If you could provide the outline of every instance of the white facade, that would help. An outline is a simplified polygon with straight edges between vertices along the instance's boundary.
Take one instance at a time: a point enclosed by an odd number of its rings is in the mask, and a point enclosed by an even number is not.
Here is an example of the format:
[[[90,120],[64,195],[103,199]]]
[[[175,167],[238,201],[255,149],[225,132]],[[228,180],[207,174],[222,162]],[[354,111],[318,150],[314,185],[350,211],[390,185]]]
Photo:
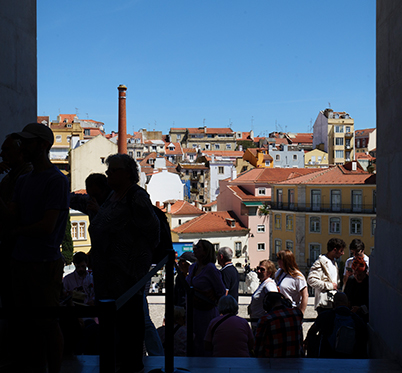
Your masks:
[[[226,160],[217,160],[213,155],[211,161],[209,162],[210,174],[210,186],[209,184],[210,202],[214,202],[219,194],[219,181],[222,180],[233,177],[234,174],[236,174],[236,170],[234,166],[232,161]]]
[[[165,169],[159,172],[152,175],[146,187],[148,193],[149,193],[151,201],[154,205],[157,202],[163,202],[169,200],[183,200],[184,192],[184,184],[182,183],[179,175],[174,173],[169,172]]]
[[[118,150],[117,145],[112,142],[101,135],[99,135],[72,150],[71,149],[70,158],[71,191],[77,191],[75,190],[85,189],[85,180],[91,173],[105,173],[107,167],[105,163],[106,160],[109,155],[116,154]]]
[[[323,144],[324,144],[323,151],[328,152],[328,120],[325,116],[322,111],[320,111],[317,117],[313,127],[313,149],[315,149],[318,145]]]

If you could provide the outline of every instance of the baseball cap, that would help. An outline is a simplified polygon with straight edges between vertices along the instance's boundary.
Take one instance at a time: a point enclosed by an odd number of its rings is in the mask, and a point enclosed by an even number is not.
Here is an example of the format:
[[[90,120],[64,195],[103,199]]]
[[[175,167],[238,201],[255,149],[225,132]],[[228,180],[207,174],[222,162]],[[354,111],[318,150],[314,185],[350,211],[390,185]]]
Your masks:
[[[38,123],[30,123],[25,126],[21,132],[14,133],[17,135],[25,139],[30,139],[39,138],[51,144],[49,145],[53,145],[54,140],[54,136],[52,130],[48,127],[42,124]]]
[[[182,260],[188,262],[189,264],[193,264],[197,260],[193,253],[194,252],[187,251],[189,252],[184,252],[178,259],[178,260]]]

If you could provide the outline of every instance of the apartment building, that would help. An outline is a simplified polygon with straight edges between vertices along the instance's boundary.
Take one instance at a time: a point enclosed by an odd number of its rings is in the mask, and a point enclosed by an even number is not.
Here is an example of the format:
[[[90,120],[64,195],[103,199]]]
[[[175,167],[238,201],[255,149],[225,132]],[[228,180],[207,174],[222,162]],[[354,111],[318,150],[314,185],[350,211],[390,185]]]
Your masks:
[[[356,153],[368,153],[374,149],[376,149],[376,129],[374,128],[370,128],[372,129],[367,129],[355,130],[355,145]]]
[[[271,236],[272,258],[276,259],[276,253],[283,249],[288,249],[294,252],[298,264],[303,272],[307,272],[312,263],[322,254],[326,252],[326,244],[331,237],[338,237],[344,240],[348,245],[355,238],[360,238],[366,245],[366,254],[370,254],[374,247],[374,238],[376,223],[376,176],[364,171],[357,162],[350,162],[344,165],[332,166],[309,175],[301,176],[274,184],[272,188],[271,214],[272,218]],[[349,250],[345,250],[345,255],[340,259],[344,262],[349,257]]]
[[[335,112],[331,109],[325,109],[324,111],[320,111],[314,124],[313,141],[313,149],[317,148],[328,153],[328,160],[330,165],[341,165],[354,159],[354,146],[355,142],[354,137],[354,121],[347,112]]]
[[[304,167],[311,168],[326,168],[329,166],[328,161],[328,153],[318,149],[314,149],[304,154],[304,160],[305,164]]]

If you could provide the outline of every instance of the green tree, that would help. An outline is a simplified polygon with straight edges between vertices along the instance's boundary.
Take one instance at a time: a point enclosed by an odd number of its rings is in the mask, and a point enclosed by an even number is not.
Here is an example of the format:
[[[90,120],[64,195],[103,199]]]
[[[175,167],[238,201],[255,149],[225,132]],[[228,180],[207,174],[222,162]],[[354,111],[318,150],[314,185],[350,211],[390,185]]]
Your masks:
[[[73,242],[71,234],[71,220],[70,213],[68,216],[65,233],[62,243],[62,255],[63,255],[67,265],[71,264],[73,259],[73,253],[74,249]]]
[[[247,148],[255,148],[258,146],[253,142],[255,141],[247,140],[239,140],[241,141],[237,141],[237,145],[236,150],[240,149],[239,148],[239,145],[241,145],[244,152]]]

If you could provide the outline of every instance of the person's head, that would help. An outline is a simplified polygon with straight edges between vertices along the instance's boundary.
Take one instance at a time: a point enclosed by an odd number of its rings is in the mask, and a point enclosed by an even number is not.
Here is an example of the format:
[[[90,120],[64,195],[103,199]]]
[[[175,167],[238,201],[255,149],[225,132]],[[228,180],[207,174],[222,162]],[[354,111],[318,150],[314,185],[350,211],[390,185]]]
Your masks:
[[[236,315],[238,312],[238,304],[234,297],[230,295],[225,295],[220,298],[218,302],[218,310],[220,314],[224,315],[229,314]]]
[[[367,269],[367,265],[364,259],[364,258],[363,254],[357,254],[353,260],[352,265],[352,269],[354,277],[355,277],[356,281],[360,282],[366,277]]]
[[[75,266],[77,272],[79,276],[82,276],[86,274],[87,267],[88,263],[88,256],[83,252],[78,252],[74,254],[73,258],[73,262]]]
[[[184,308],[179,306],[175,306],[174,309],[174,324],[185,325],[185,310]]]
[[[108,184],[106,175],[99,173],[92,173],[87,177],[85,181],[87,194],[91,197],[96,199],[99,204],[102,204],[107,197],[111,190]]]
[[[3,161],[7,163],[11,168],[15,167],[23,163],[24,160],[22,150],[22,139],[15,134],[9,134],[6,138],[1,147],[1,151],[0,156],[2,157]]]
[[[22,139],[22,149],[24,157],[24,160],[30,162],[30,161],[34,162],[44,156],[48,157],[48,154],[53,144],[54,140],[54,136],[52,130],[48,127],[42,124],[38,123],[30,123],[25,126],[22,131],[14,134]]]
[[[224,264],[232,261],[233,253],[232,249],[228,247],[220,247],[217,254],[218,264],[222,266],[224,265]]]
[[[117,153],[118,154],[110,155],[106,160],[106,164],[108,167],[106,173],[108,177],[107,180],[110,187],[114,190],[121,188],[121,187],[138,183],[139,179],[139,175],[138,168],[136,161],[127,154],[123,154]]]
[[[194,254],[197,259],[197,261],[203,264],[214,263],[216,262],[216,258],[215,251],[214,247],[212,243],[206,240],[200,239],[193,247]]]
[[[342,292],[337,292],[334,296],[334,308],[337,308],[342,306],[347,307],[349,307],[349,302],[346,294]]]
[[[260,281],[261,282],[262,282],[269,278],[273,278],[276,271],[276,270],[275,266],[273,262],[269,260],[261,260],[257,269],[257,275]]]
[[[184,252],[178,259],[178,266],[181,272],[186,276],[187,276],[189,269],[190,265],[194,263],[197,260],[193,252]]]
[[[346,242],[339,238],[332,238],[328,241],[327,246],[327,255],[332,257],[333,259],[337,259],[341,257],[344,253],[344,250],[346,246]]]
[[[349,251],[350,249],[351,256],[355,256],[358,254],[363,254],[365,249],[365,246],[363,242],[359,239],[353,239],[350,244],[349,247]]]
[[[277,253],[277,259],[279,268],[280,268],[286,273],[292,276],[293,277],[297,277],[297,276],[300,272],[296,262],[294,254],[289,250],[287,248],[286,250],[282,250]]]

